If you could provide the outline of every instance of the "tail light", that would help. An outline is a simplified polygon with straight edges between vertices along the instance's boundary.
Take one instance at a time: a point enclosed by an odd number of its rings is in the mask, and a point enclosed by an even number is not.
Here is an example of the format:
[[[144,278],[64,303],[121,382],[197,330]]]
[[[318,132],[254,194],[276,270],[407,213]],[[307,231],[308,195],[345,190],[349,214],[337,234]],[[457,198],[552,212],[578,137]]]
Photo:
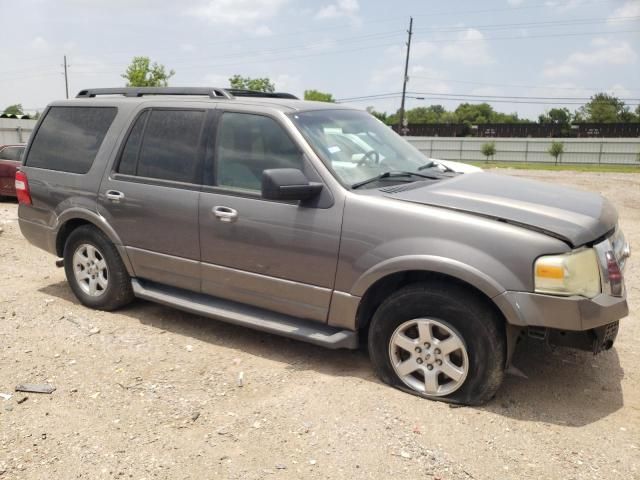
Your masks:
[[[27,177],[25,173],[21,171],[17,171],[15,177],[15,186],[17,198],[20,204],[31,205],[32,203],[32,199],[30,193]]]
[[[611,293],[614,296],[622,296],[623,292],[623,278],[621,270],[618,262],[613,252],[609,250],[606,254],[606,261],[608,277],[610,285]]]

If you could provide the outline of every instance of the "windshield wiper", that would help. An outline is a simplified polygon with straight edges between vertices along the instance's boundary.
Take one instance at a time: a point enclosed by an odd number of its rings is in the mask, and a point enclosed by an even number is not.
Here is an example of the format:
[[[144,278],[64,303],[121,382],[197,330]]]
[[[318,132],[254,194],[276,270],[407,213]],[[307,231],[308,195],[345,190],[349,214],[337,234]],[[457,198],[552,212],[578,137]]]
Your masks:
[[[447,166],[442,164],[439,164],[433,161],[428,162],[428,163],[421,166],[416,169],[420,171],[431,168],[435,168],[442,167],[444,170],[444,172],[451,172],[455,173],[455,170],[454,170]]]
[[[438,176],[421,174],[421,173],[406,171],[388,171],[369,179],[356,183],[351,186],[352,189],[356,189],[362,186],[381,180],[386,178],[399,177],[409,177],[413,176],[430,179],[439,179],[442,177]]]

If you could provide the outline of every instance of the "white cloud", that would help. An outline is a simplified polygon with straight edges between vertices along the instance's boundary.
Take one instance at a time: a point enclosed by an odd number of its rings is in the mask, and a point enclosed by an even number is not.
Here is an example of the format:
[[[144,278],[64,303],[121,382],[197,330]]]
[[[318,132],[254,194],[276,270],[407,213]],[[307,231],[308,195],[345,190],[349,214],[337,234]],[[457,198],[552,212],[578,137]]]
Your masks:
[[[259,26],[253,30],[254,35],[262,37],[269,36],[273,34],[272,30],[267,26],[265,25],[261,25]]]
[[[635,17],[640,16],[640,1],[636,0],[629,0],[620,7],[614,10],[611,14],[608,19],[608,23],[613,24],[620,24],[623,20],[620,19],[620,17]]]
[[[441,51],[442,59],[459,62],[465,65],[486,65],[495,62],[489,52],[487,43],[483,34],[477,29],[470,28],[458,34],[458,40],[444,46]]]
[[[440,71],[431,69],[418,64],[409,69],[409,74],[408,91],[439,93],[451,93],[452,89]],[[394,66],[390,68],[381,68],[373,72],[371,79],[371,83],[375,90],[398,90],[402,84],[404,68],[400,66]]]
[[[575,66],[567,64],[561,64],[559,65],[549,65],[543,69],[543,76],[550,78],[554,78],[574,76],[578,74],[579,70]]]
[[[229,80],[234,74],[206,74],[204,77],[204,84],[208,86],[223,88],[229,86]]]
[[[195,49],[196,49],[194,45],[189,43],[184,43],[180,45],[180,49],[181,51],[189,53],[195,51]]]
[[[613,86],[607,89],[607,93],[614,96],[621,97],[627,97],[632,95],[631,91],[622,85],[620,84],[614,84]]]
[[[592,41],[592,45],[597,48],[584,52],[577,52],[570,55],[567,61],[572,64],[581,65],[595,65],[612,64],[617,65],[636,62],[636,54],[628,42],[613,42],[601,38],[597,38]]]
[[[508,4],[512,6],[517,6],[521,5],[524,1],[525,0],[507,0]]]
[[[302,84],[301,77],[297,75],[282,74],[282,73],[271,77],[273,82],[275,86],[276,91],[281,91],[291,93],[298,96],[302,98],[303,89]]]
[[[329,4],[323,7],[316,13],[315,18],[318,19],[330,19],[344,17],[356,18],[360,8],[358,0],[337,0],[335,3]]]
[[[471,91],[471,95],[488,96],[492,96],[503,95],[504,90],[496,87],[490,86],[484,86],[475,88]]]
[[[564,12],[575,9],[583,3],[583,0],[549,0],[545,2],[546,6],[554,9],[559,12]]]
[[[204,19],[213,24],[240,27],[254,27],[269,19],[273,18],[278,12],[289,0],[208,0],[198,6],[188,10],[186,14]]]
[[[579,74],[582,67],[588,67],[610,65],[623,65],[633,63],[637,60],[637,54],[628,42],[619,42],[599,37],[593,39],[591,43],[592,49],[585,51],[575,52],[568,56],[566,60],[557,64],[549,64],[543,71],[544,77],[554,78],[566,76],[573,76]]]
[[[40,51],[45,51],[49,50],[50,46],[49,44],[43,37],[37,36],[31,41],[30,45],[32,49]]]
[[[411,62],[419,62],[426,59],[431,61],[437,58],[448,62],[452,62],[468,66],[489,65],[495,61],[489,51],[488,45],[484,36],[480,31],[472,28],[468,28],[457,35],[457,39],[443,45],[427,41],[420,41],[412,43],[411,48]],[[406,48],[399,46],[395,46],[385,49],[385,56],[389,62],[402,58],[406,55]]]

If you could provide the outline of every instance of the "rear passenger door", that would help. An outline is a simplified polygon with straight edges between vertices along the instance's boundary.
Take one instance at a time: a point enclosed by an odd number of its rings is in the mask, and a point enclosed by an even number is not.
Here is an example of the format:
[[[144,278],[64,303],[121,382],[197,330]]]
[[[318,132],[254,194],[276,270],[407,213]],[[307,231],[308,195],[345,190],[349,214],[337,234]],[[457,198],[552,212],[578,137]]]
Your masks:
[[[336,271],[343,204],[333,202],[331,193],[325,185],[319,205],[312,206],[291,202],[265,200],[260,196],[262,170],[274,168],[298,168],[314,181],[322,181],[277,117],[256,113],[225,111],[218,113],[216,135],[211,138],[204,170],[204,183],[199,208],[202,261],[202,292],[298,317],[321,322],[326,321]]]
[[[122,145],[111,172],[103,181],[99,193],[99,211],[119,234],[137,277],[195,291],[200,291],[200,251],[198,227],[198,197],[201,183],[202,161],[204,150],[203,129],[208,112],[203,109],[182,109],[150,108],[139,112]]]

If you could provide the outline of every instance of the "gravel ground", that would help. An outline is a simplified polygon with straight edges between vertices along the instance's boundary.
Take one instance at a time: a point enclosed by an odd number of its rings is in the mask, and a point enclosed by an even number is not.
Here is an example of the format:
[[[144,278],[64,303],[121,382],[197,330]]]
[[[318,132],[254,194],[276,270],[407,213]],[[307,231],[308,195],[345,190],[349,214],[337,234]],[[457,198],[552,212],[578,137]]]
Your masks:
[[[480,408],[456,408],[407,395],[381,384],[373,375],[365,352],[331,351],[229,325],[141,301],[114,314],[92,311],[78,304],[51,256],[30,246],[19,234],[16,203],[0,203],[0,348],[0,392],[14,395],[8,400],[0,399],[0,479],[86,478],[187,479],[331,478],[522,479],[558,478],[567,479],[640,478],[640,350],[635,340],[640,336],[639,315],[635,306],[640,300],[640,266],[632,259],[626,274],[632,314],[622,324],[615,348],[598,356],[562,349],[550,350],[534,342],[521,344],[513,363],[523,375],[509,375],[494,401]],[[505,173],[561,183],[604,193],[619,207],[622,227],[633,244],[640,245],[640,175],[514,171]],[[15,393],[16,384],[50,382],[58,388],[52,395]],[[242,371],[244,382],[240,388],[238,378]]]

